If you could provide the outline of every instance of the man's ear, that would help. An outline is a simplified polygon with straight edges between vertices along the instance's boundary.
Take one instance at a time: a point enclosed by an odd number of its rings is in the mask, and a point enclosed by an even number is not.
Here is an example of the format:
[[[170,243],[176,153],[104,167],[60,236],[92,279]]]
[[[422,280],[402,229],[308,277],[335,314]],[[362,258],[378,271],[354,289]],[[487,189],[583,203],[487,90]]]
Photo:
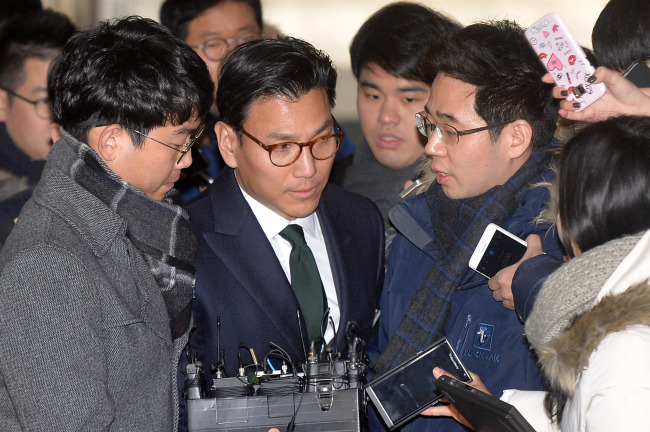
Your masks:
[[[9,109],[9,97],[8,93],[4,90],[0,89],[0,122],[6,122],[7,112]]]
[[[232,168],[237,168],[237,154],[241,151],[240,147],[240,143],[237,132],[229,125],[219,120],[215,125],[214,131],[217,138],[220,152],[225,163]]]
[[[53,143],[57,141],[61,138],[62,135],[60,129],[60,125],[54,122],[50,124],[49,129],[50,137]]]
[[[126,130],[120,124],[112,124],[107,126],[101,127],[91,131],[89,134],[88,144],[97,152],[105,163],[110,167],[110,163],[118,159],[120,153],[126,144],[133,146]]]
[[[531,145],[532,135],[532,128],[526,120],[518,119],[511,123],[503,129],[501,139],[505,139],[507,144],[507,148],[506,150],[510,159],[516,159],[526,154],[529,149],[532,149]]]

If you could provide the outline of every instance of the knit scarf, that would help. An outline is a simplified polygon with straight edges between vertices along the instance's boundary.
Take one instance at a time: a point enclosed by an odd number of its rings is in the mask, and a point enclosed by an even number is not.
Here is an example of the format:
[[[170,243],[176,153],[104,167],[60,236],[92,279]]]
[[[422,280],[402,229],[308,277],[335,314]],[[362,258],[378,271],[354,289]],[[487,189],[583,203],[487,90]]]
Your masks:
[[[595,247],[565,263],[548,277],[538,294],[532,311],[525,324],[525,331],[528,341],[536,351],[561,334],[570,324],[574,317],[592,308],[597,297],[603,285],[640,239],[641,234],[616,239]]]
[[[469,260],[486,227],[490,223],[500,224],[516,210],[522,197],[533,184],[547,179],[543,179],[543,174],[551,165],[553,144],[532,153],[532,154],[517,172],[503,185],[497,186],[480,195],[468,199],[454,200],[447,197],[438,183],[433,183],[426,195],[433,227],[433,234],[437,248],[437,255],[425,281],[411,300],[408,311],[401,321],[383,353],[371,366],[378,373],[382,373],[394,367],[427,347],[443,335],[443,327],[451,305],[451,299],[467,273]]]
[[[172,338],[175,339],[184,334],[189,326],[191,314],[191,302],[195,279],[195,271],[194,262],[196,250],[196,241],[190,227],[188,213],[176,203],[180,201],[178,193],[173,189],[162,202],[152,200],[141,191],[128,183],[111,171],[92,148],[85,144],[77,141],[65,132],[64,139],[59,141],[71,147],[72,153],[65,152],[69,157],[63,162],[70,178],[109,207],[126,221],[126,236],[142,254],[159,286],[169,315]]]

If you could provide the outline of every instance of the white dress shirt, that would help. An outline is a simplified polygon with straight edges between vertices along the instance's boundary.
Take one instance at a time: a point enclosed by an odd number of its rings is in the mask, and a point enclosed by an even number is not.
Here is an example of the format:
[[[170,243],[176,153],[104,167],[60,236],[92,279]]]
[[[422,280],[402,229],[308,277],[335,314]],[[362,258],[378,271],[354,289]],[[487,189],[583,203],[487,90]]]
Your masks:
[[[243,195],[268,239],[282,267],[289,282],[291,282],[290,267],[289,261],[292,248],[291,244],[279,234],[290,223],[297,224],[303,228],[305,239],[314,256],[326,295],[329,314],[333,321],[335,328],[339,329],[340,317],[340,310],[330,262],[320,223],[315,212],[304,218],[298,218],[292,221],[287,220],[255,199],[244,191],[240,186]],[[329,321],[325,334],[325,341],[328,342],[336,335]],[[306,336],[306,328],[301,330]]]

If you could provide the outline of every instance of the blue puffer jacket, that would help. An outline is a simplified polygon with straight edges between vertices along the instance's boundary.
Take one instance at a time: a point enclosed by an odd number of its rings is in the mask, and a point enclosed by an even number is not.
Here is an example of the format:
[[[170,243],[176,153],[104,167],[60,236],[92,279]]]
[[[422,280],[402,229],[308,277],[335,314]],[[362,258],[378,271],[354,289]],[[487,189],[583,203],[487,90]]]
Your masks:
[[[503,390],[508,388],[534,390],[542,389],[542,383],[535,357],[524,337],[524,327],[514,311],[505,309],[501,303],[494,300],[486,278],[468,268],[468,272],[452,300],[452,305],[444,326],[445,334],[468,370],[478,374],[493,395],[501,396]],[[426,197],[422,194],[402,202],[391,210],[390,216],[399,233],[392,244],[384,286],[380,302],[381,318],[379,333],[370,343],[368,350],[371,362],[378,358],[408,310],[412,298],[424,282],[432,265],[436,250]],[[533,232],[540,235],[545,253],[561,258],[562,252],[556,232],[547,225],[535,225],[534,219],[550,200],[548,189],[544,187],[535,187],[526,193],[518,208],[501,226],[523,239]],[[419,417],[402,428],[403,431],[465,431],[463,427],[451,419]],[[530,282],[529,286],[517,286],[517,295],[527,298],[534,298],[537,294],[526,291],[539,289],[539,284]],[[371,430],[382,430],[381,420],[374,418],[371,422]],[[547,274],[538,274],[535,278],[545,278]],[[546,172],[545,178],[552,178],[552,173]]]

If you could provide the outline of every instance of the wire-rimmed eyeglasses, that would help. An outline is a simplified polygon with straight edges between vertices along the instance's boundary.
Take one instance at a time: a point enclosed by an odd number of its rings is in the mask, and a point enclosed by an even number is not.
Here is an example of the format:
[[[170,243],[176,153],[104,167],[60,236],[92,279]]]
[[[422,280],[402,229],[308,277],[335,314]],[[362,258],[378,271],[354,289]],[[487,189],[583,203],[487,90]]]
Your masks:
[[[291,165],[300,157],[303,147],[309,147],[311,153],[315,160],[325,160],[334,156],[338,150],[341,142],[345,136],[336,119],[332,117],[335,128],[339,131],[338,133],[323,135],[311,141],[303,143],[291,142],[285,142],[269,145],[264,144],[242,128],[238,129],[246,136],[264,149],[269,153],[269,158],[272,164],[278,167],[285,167]]]
[[[251,32],[249,33],[245,33],[232,38],[225,39],[216,37],[207,39],[200,45],[190,45],[190,47],[196,50],[202,50],[206,58],[212,61],[221,61],[225,55],[232,46],[237,46],[251,41],[260,39],[262,37],[260,33]]]
[[[446,145],[450,146],[454,146],[458,145],[460,136],[467,135],[499,127],[505,126],[507,123],[497,125],[487,126],[466,130],[460,131],[451,125],[439,123],[432,123],[426,116],[426,112],[424,111],[415,114],[418,131],[428,139],[432,137],[435,132],[439,140]]]
[[[145,134],[134,129],[130,128],[129,129],[138,134],[142,136],[181,153],[181,155],[175,164],[179,164],[195,143],[203,132],[205,127],[205,123],[202,123],[194,134],[190,137],[189,141],[182,145],[178,145],[168,144],[160,141]]]
[[[4,86],[0,86],[0,88],[13,96],[17,98],[33,105],[34,106],[36,115],[40,118],[46,120],[51,120],[52,116],[48,98],[33,100],[27,98]]]

